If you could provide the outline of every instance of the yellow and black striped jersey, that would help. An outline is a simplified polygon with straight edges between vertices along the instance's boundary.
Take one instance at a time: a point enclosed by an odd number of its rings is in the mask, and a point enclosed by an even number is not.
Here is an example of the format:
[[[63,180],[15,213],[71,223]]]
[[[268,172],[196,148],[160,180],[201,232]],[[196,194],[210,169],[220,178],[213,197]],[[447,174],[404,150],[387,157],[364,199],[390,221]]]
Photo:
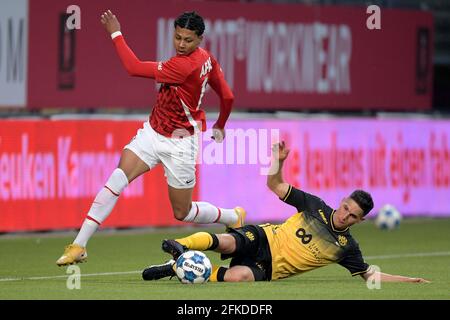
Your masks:
[[[286,220],[283,224],[277,225],[270,224],[260,225],[264,230],[268,240],[272,258],[272,280],[280,279],[333,263],[338,263],[348,269],[354,275],[365,273],[368,269],[369,265],[364,262],[358,243],[353,238],[348,229],[342,230],[336,230],[333,225],[332,218],[335,211],[319,198],[290,186],[286,196],[281,200],[297,208],[298,212]]]

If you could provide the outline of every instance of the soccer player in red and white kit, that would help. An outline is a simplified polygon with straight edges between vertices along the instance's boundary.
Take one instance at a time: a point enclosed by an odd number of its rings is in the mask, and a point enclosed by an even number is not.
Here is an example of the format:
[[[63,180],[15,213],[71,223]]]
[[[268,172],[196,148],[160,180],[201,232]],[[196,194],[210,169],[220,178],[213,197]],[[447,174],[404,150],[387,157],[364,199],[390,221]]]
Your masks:
[[[56,262],[59,266],[82,262],[87,258],[86,246],[88,241],[103,221],[107,218],[124,188],[136,178],[153,168],[160,163],[164,166],[169,192],[169,196],[175,218],[182,221],[197,223],[220,223],[232,228],[237,228],[243,225],[246,213],[242,208],[227,209],[219,208],[207,202],[192,202],[192,194],[195,183],[195,159],[197,158],[199,133],[206,130],[204,111],[199,108],[208,83],[220,98],[220,115],[213,127],[213,139],[221,143],[225,135],[225,124],[230,114],[234,97],[224,78],[220,65],[209,52],[199,47],[205,27],[202,17],[194,12],[185,12],[175,20],[173,41],[176,52],[175,56],[164,62],[140,61],[128,46],[122,34],[118,18],[109,10],[101,15],[101,22],[110,35],[122,63],[130,75],[154,79],[161,84],[155,105],[149,119],[137,133],[130,143],[124,147],[118,167],[113,172],[104,186],[97,195],[74,242],[66,247],[64,253]]]

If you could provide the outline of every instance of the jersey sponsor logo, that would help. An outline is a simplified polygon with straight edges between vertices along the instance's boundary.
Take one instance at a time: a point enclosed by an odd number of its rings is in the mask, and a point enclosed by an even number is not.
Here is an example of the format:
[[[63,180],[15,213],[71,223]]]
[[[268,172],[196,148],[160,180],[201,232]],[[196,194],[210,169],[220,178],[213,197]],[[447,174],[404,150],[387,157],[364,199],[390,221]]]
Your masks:
[[[157,66],[158,71],[162,71],[163,66],[162,68],[162,62],[159,62]]]
[[[346,237],[341,235],[339,235],[338,238],[339,243],[341,246],[345,246],[346,245],[348,241]]]
[[[274,236],[275,235],[277,234],[277,229],[281,226],[279,225],[271,225],[271,229]],[[267,225],[269,225],[268,223]]]
[[[322,219],[325,223],[326,224],[328,224],[328,222],[325,216],[323,211],[320,209],[318,211]]]
[[[251,241],[254,241],[255,239],[255,237],[253,233],[249,231],[248,230],[245,234],[247,238]]]
[[[202,72],[201,70],[200,78],[204,77],[207,74],[212,70],[212,64],[210,56],[206,61],[202,67]]]

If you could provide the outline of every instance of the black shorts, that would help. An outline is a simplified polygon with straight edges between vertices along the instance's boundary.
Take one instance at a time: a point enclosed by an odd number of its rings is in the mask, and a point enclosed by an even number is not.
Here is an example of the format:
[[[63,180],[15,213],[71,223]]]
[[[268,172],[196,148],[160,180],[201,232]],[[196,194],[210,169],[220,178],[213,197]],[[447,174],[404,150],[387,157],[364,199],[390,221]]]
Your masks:
[[[236,251],[231,254],[221,254],[222,261],[231,257],[230,267],[241,265],[249,267],[252,271],[255,279],[255,281],[271,281],[272,265],[272,260],[269,245],[264,231],[261,227],[254,225],[247,225],[243,227],[235,229],[229,229],[228,233],[234,237],[236,241]]]

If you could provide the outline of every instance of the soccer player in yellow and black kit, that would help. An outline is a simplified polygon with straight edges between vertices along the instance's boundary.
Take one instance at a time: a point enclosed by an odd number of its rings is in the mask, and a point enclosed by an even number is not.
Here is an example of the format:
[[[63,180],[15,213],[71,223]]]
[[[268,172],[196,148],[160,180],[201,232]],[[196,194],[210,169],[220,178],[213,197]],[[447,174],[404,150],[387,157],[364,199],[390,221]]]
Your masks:
[[[235,229],[230,229],[225,234],[212,234],[205,232],[199,232],[181,239],[163,241],[162,249],[175,258],[163,264],[151,266],[145,269],[142,275],[145,280],[154,280],[175,275],[174,268],[175,261],[185,250],[214,250],[222,254],[222,259],[232,258],[229,267],[214,267],[209,281],[225,281],[229,282],[277,280],[315,269],[333,263],[337,263],[348,269],[353,276],[360,275],[366,280],[375,274],[380,281],[401,282],[429,282],[421,278],[412,278],[378,272],[365,263],[357,242],[350,234],[349,227],[364,220],[364,216],[368,214],[373,207],[373,202],[370,194],[362,190],[355,190],[349,197],[344,198],[336,211],[328,206],[322,199],[297,189],[284,182],[281,173],[283,164],[289,153],[283,142],[274,146],[272,169],[273,174],[268,176],[267,185],[282,201],[295,207],[298,212],[281,224],[248,225]]]

